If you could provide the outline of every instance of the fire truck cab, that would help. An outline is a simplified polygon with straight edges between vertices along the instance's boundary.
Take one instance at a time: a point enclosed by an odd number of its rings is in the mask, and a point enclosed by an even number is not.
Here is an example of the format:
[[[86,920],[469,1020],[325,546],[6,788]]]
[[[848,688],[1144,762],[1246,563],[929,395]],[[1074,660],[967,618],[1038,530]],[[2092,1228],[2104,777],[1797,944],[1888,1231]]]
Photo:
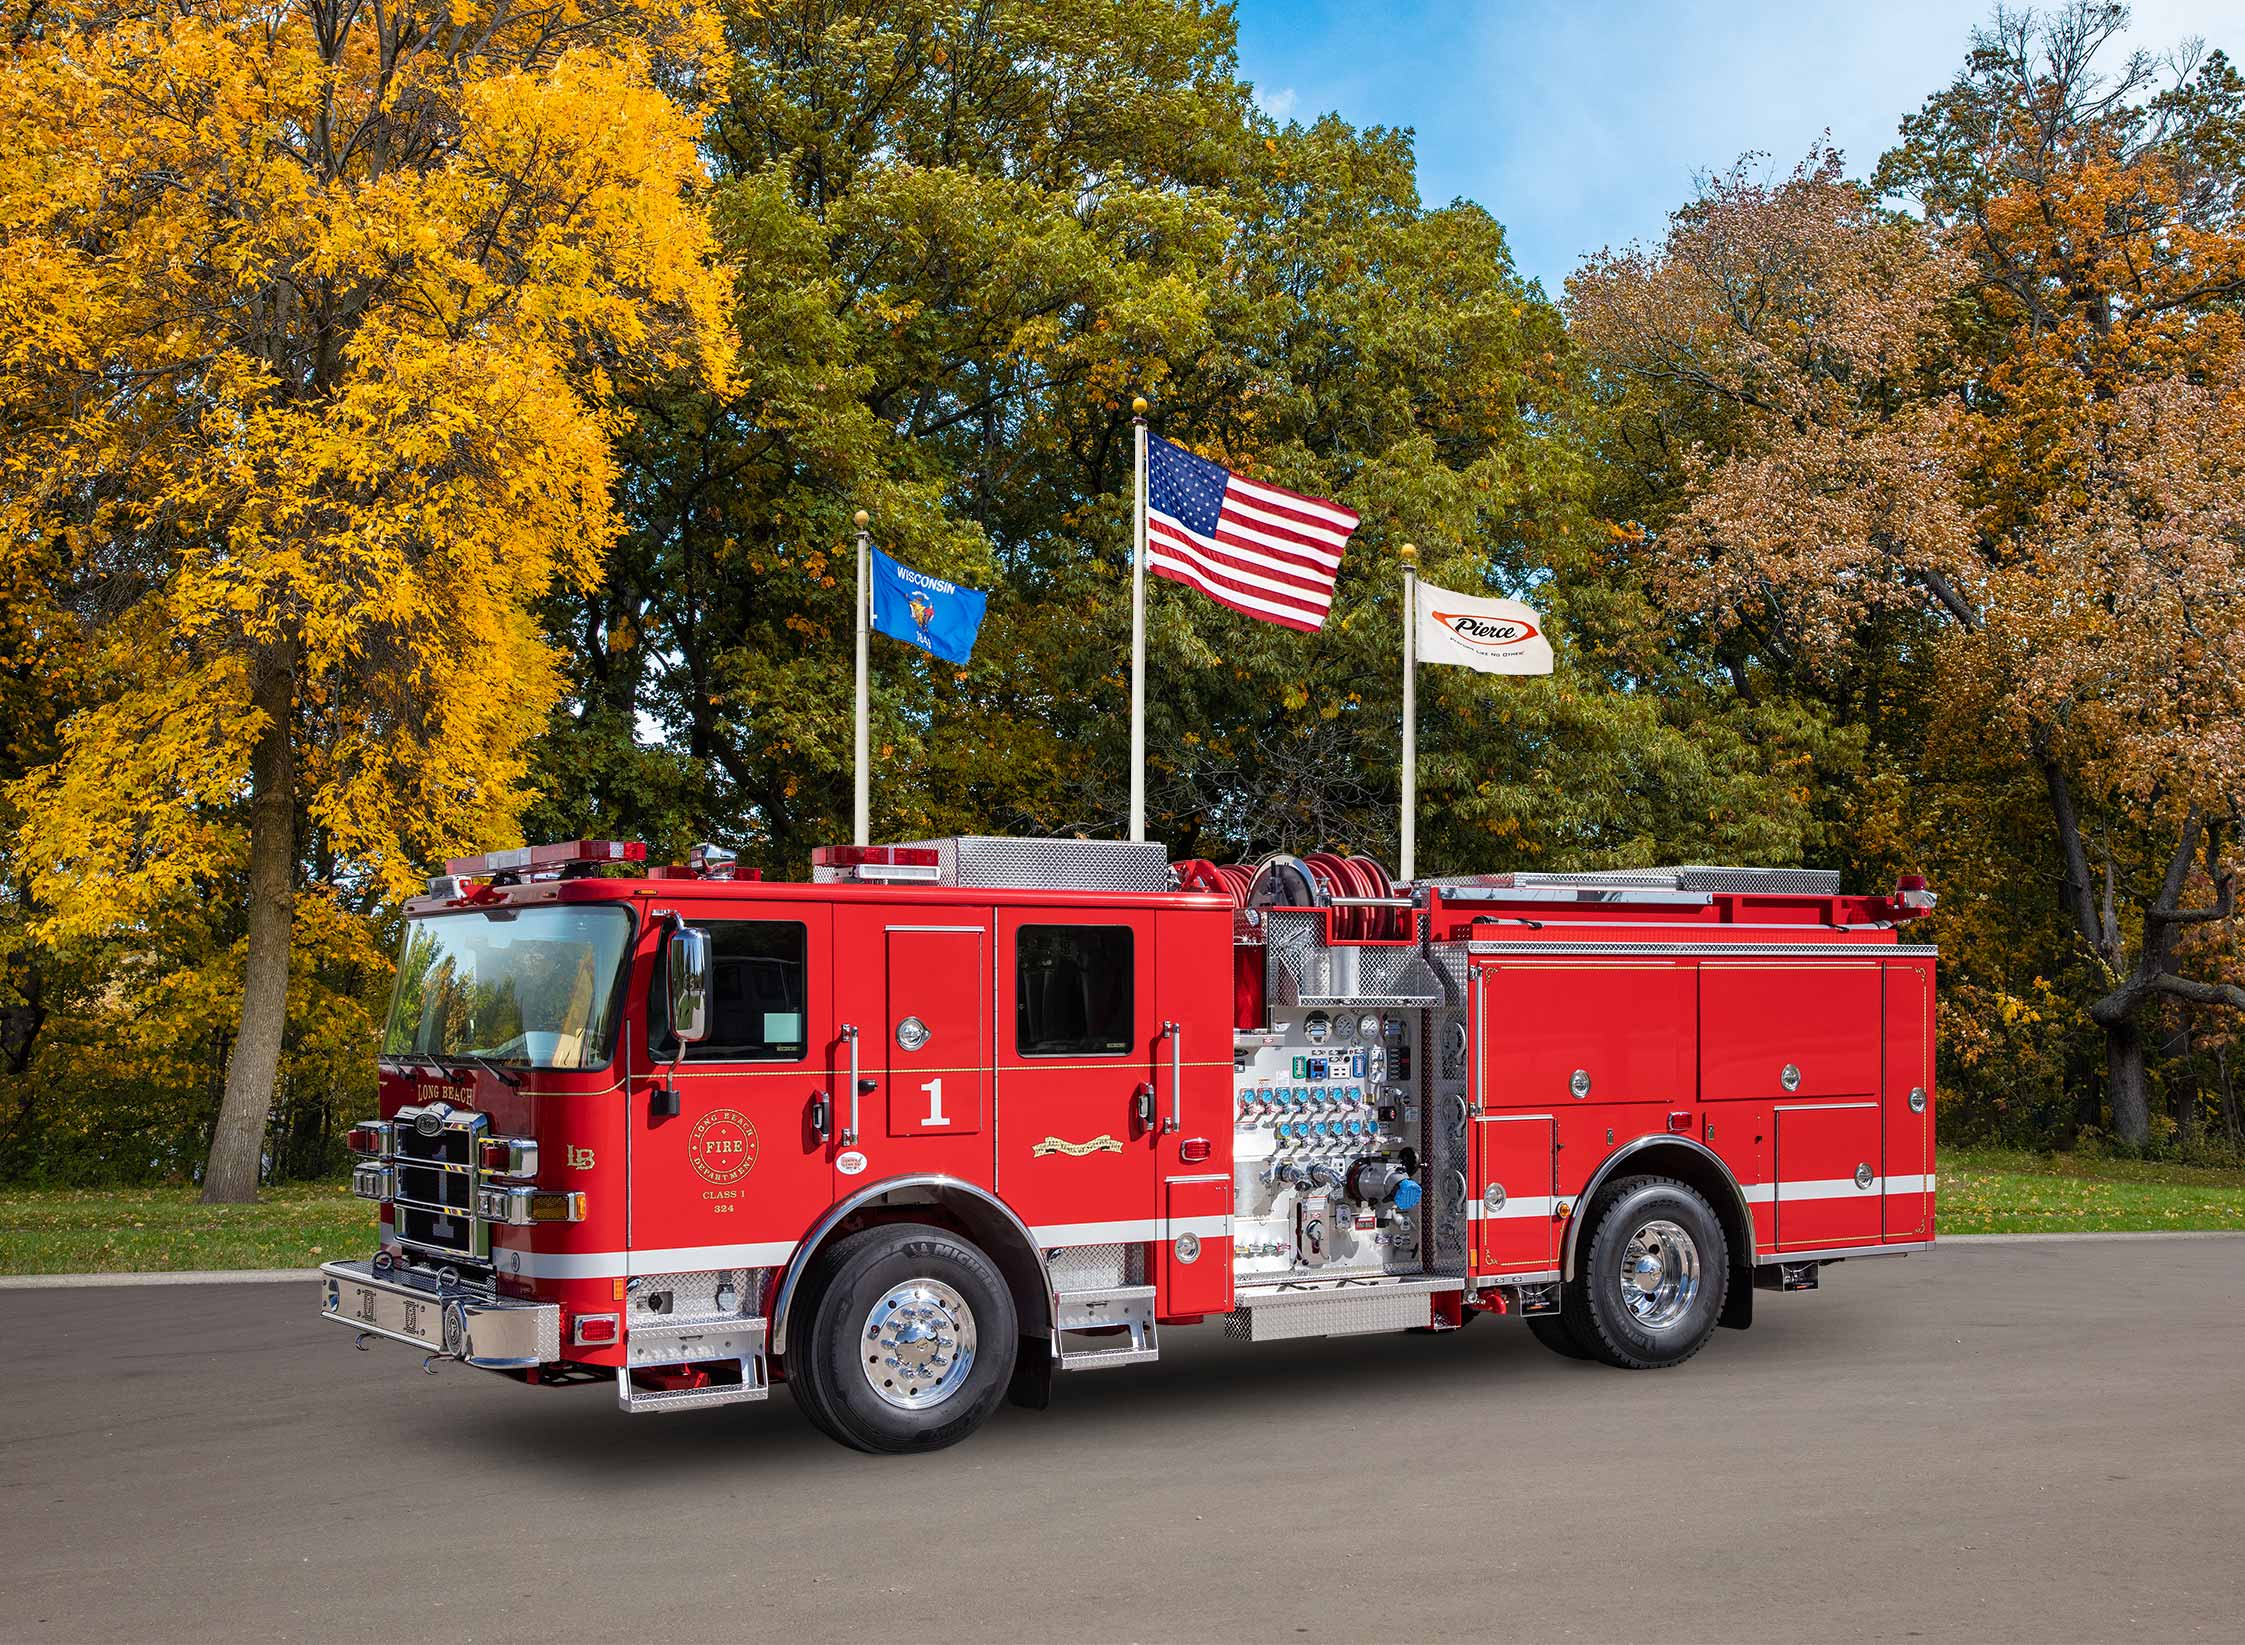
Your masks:
[[[1481,1313],[1520,1317],[1556,1352],[1639,1369],[1682,1363],[1721,1325],[1748,1325],[1756,1290],[1811,1290],[1832,1262],[1925,1249],[1933,1237],[1933,951],[1900,935],[1934,900],[1918,881],[1885,896],[1847,896],[1821,871],[1702,868],[1432,879],[1396,886],[1366,857],[1276,855],[1251,868],[1169,862],[1158,843],[963,838],[819,851],[812,883],[767,882],[710,847],[681,867],[646,869],[642,847],[587,841],[458,860],[411,906],[380,1057],[380,1118],[353,1128],[356,1191],[380,1205],[380,1249],[321,1270],[322,1312],[351,1329],[542,1386],[601,1381],[634,1413],[762,1399],[782,1379],[817,1426],[867,1451],[925,1450],[963,1439],[1003,1398],[1043,1406],[1056,1373],[1120,1368],[1157,1358],[1164,1331],[1217,1319],[1245,1340],[1459,1327]]]

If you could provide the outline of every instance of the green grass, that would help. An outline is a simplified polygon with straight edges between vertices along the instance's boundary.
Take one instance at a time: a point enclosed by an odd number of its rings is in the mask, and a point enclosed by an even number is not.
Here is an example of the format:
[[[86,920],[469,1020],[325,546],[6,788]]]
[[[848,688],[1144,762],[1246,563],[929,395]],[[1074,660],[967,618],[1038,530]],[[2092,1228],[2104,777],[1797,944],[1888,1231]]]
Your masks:
[[[201,1205],[192,1188],[35,1191],[0,1191],[0,1274],[136,1272],[312,1267],[324,1260],[369,1254],[374,1248],[375,1209],[340,1184],[294,1185],[263,1190],[256,1205]]]
[[[1940,1234],[2245,1229],[2245,1169],[2182,1165],[2087,1155],[2047,1155],[2015,1151],[1944,1148],[1938,1160],[1937,1230]]]
[[[202,1206],[191,1188],[0,1192],[0,1274],[135,1272],[310,1267],[330,1258],[364,1255],[373,1248],[374,1210],[338,1183],[266,1189],[255,1206]],[[1939,1233],[2245,1229],[2245,1169],[2178,1165],[2094,1156],[1951,1148],[1940,1154]]]

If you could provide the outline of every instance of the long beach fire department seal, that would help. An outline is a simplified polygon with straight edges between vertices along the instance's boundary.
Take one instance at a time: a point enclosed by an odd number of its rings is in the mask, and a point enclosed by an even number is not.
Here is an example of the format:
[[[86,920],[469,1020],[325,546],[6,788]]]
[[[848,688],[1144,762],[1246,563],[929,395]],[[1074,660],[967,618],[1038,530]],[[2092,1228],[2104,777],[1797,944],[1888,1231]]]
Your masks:
[[[758,1135],[752,1122],[737,1110],[726,1108],[709,1111],[698,1120],[688,1138],[687,1151],[689,1164],[702,1179],[718,1187],[738,1183],[752,1171],[758,1158]]]

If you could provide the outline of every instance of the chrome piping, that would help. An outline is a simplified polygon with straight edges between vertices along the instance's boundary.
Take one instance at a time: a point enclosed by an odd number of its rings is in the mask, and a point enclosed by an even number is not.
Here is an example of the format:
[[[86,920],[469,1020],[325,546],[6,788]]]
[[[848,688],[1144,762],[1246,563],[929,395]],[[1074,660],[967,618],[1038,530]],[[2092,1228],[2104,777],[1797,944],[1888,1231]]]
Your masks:
[[[965,1193],[995,1209],[1017,1232],[1024,1248],[1030,1252],[1043,1282],[1049,1320],[1058,1321],[1057,1295],[1043,1252],[1025,1222],[991,1192],[965,1180],[941,1174],[922,1174],[888,1179],[866,1187],[830,1208],[810,1229],[799,1244],[779,1282],[769,1314],[772,1354],[784,1353],[793,1294],[825,1237],[846,1217],[869,1202],[904,1189],[925,1187]]]
[[[1578,1241],[1590,1207],[1600,1187],[1626,1159],[1651,1147],[1677,1145],[1699,1154],[1715,1166],[1731,1190],[1747,1242],[1742,1264],[1750,1267],[1756,1265],[1752,1211],[1732,1171],[1718,1155],[1697,1140],[1680,1134],[1669,1133],[1639,1137],[1610,1155],[1578,1195],[1562,1196],[1573,1199],[1577,1214],[1569,1216],[1562,1257],[1562,1270],[1568,1280],[1575,1278]],[[1741,1265],[1739,1256],[1733,1254],[1732,1266]]]

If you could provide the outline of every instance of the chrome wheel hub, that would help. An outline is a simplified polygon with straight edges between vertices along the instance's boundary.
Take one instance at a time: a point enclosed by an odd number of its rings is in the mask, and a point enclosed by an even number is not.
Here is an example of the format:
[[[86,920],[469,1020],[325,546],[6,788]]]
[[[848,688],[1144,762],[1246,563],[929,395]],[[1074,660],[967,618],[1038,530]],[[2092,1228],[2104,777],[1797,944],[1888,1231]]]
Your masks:
[[[1689,1310],[1700,1288],[1701,1258],[1695,1239],[1679,1225],[1665,1219],[1647,1222],[1632,1234],[1621,1261],[1622,1300],[1637,1323],[1652,1329],[1672,1325]]]
[[[920,1410],[940,1404],[964,1385],[977,1351],[974,1314],[958,1291],[937,1279],[917,1278],[895,1285],[870,1309],[860,1333],[862,1369],[874,1394],[899,1409]]]

